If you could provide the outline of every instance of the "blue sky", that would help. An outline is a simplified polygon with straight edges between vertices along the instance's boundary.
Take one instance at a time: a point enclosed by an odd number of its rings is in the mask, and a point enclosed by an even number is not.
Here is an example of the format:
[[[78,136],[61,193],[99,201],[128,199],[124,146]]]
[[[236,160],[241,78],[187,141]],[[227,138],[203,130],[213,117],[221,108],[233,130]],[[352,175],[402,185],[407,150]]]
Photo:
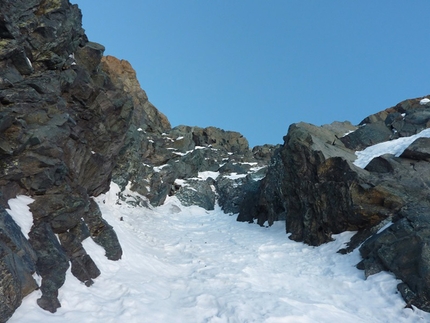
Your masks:
[[[430,1],[426,0],[364,0],[356,1],[334,0],[231,0],[142,0],[106,1],[74,0],[83,12],[83,26],[90,40],[103,44],[106,48],[105,54],[128,60],[136,70],[139,81],[152,103],[167,116],[173,126],[184,124],[192,126],[214,126],[227,130],[239,131],[248,139],[250,146],[281,143],[291,123],[303,121],[317,125],[348,120],[356,125],[368,115],[392,106],[405,99],[429,95],[430,54],[429,25]]]

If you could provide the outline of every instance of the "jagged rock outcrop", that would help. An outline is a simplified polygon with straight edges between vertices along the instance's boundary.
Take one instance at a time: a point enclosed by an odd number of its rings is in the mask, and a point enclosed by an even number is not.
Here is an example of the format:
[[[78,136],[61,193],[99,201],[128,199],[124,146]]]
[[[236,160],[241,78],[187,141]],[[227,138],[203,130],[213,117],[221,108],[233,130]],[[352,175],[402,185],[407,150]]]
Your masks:
[[[408,306],[413,305],[426,311],[430,311],[430,245],[430,204],[423,202],[420,204],[415,204],[405,206],[398,215],[399,219],[386,229],[368,239],[362,246],[360,250],[363,260],[358,264],[358,268],[365,270],[366,277],[384,270],[388,270],[392,272],[404,282],[398,285],[398,288],[406,302]]]
[[[430,107],[427,100],[406,100],[391,108],[367,117],[357,127],[345,122],[318,127],[304,123],[292,124],[282,146],[264,145],[250,149],[247,141],[240,133],[211,127],[171,126],[167,118],[151,104],[136,78],[136,73],[128,62],[109,56],[103,58],[104,46],[88,41],[81,24],[81,11],[67,0],[0,1],[0,287],[0,322],[7,321],[25,295],[40,287],[42,294],[37,304],[52,313],[59,307],[58,290],[64,283],[66,270],[71,266],[71,272],[89,287],[101,273],[81,243],[89,237],[104,248],[108,259],[121,259],[122,250],[113,228],[106,222],[92,197],[107,191],[112,180],[124,191],[119,196],[128,203],[150,206],[161,205],[168,196],[176,195],[184,205],[196,205],[213,210],[216,200],[226,213],[239,213],[238,220],[268,225],[283,219],[291,239],[317,245],[330,241],[332,235],[348,230],[358,231],[343,252],[359,247],[364,260],[358,265],[367,275],[390,269],[402,282],[398,287],[408,304],[430,311],[429,244],[430,238],[429,211],[430,155],[428,138],[416,139],[400,156],[384,155],[374,158],[363,168],[354,164],[356,151],[378,143],[412,135],[430,127]],[[27,238],[6,211],[7,201],[20,194],[29,195],[35,200],[29,205],[33,215],[33,224]],[[35,273],[42,277],[41,287],[31,277]],[[128,196],[129,190],[138,194]]]
[[[272,145],[257,146],[251,151],[246,139],[238,132],[224,130],[214,127],[201,128],[182,125],[172,128],[166,117],[161,113],[149,102],[145,92],[141,90],[134,71],[128,63],[109,56],[102,59],[102,65],[116,85],[123,89],[132,96],[135,108],[131,125],[113,173],[113,181],[118,184],[123,191],[128,188],[146,198],[146,200],[130,201],[129,197],[123,196],[130,203],[158,206],[164,202],[167,196],[176,194],[185,205],[196,204],[208,209],[213,209],[215,204],[215,197],[219,194],[216,190],[220,186],[216,184],[216,174],[212,174],[212,182],[206,177],[198,179],[199,173],[204,172],[219,172],[226,175],[233,173],[245,174],[253,168],[265,167],[273,154],[274,149]],[[231,185],[238,186],[233,181]]]
[[[110,226],[102,219],[97,207],[90,198],[108,190],[116,158],[124,144],[133,113],[134,104],[130,95],[115,85],[101,64],[104,46],[88,41],[81,24],[82,15],[77,6],[66,0],[50,1],[35,0],[27,1],[4,0],[0,5],[0,205],[7,208],[7,201],[19,194],[30,195],[35,201],[30,206],[34,218],[29,240],[30,244],[23,242],[19,228],[8,224],[6,230],[2,230],[0,265],[8,282],[0,286],[14,286],[14,293],[3,300],[0,321],[6,321],[20,303],[22,297],[38,287],[31,277],[35,270],[42,278],[42,297],[37,301],[42,308],[54,312],[60,304],[57,298],[58,289],[64,282],[66,270],[71,262],[73,274],[88,285],[100,273],[81,243],[83,239],[90,235],[107,249],[109,259],[118,259],[121,255],[121,249],[115,234]],[[11,222],[5,212],[1,212],[1,223]],[[18,270],[12,270],[11,258],[17,259]]]
[[[345,231],[358,231],[349,244],[342,252],[347,252],[357,247],[369,238],[360,249],[364,259],[359,267],[366,270],[367,275],[383,270],[391,270],[403,283],[398,287],[408,303],[429,311],[428,305],[430,284],[427,273],[427,245],[430,238],[427,228],[427,219],[430,209],[428,204],[430,177],[430,165],[428,161],[428,138],[417,139],[399,156],[387,154],[374,158],[363,168],[354,165],[356,158],[355,151],[362,150],[371,145],[406,136],[411,136],[429,127],[430,113],[429,107],[420,99],[405,100],[394,107],[368,117],[357,128],[348,123],[335,123],[318,127],[303,123],[291,125],[283,144],[275,154],[264,178],[254,196],[252,204],[242,208],[238,220],[251,221],[255,218],[261,226],[268,220],[269,224],[286,215],[286,230],[291,239],[317,245],[330,241],[331,235]],[[390,221],[395,222],[390,228],[378,233]]]

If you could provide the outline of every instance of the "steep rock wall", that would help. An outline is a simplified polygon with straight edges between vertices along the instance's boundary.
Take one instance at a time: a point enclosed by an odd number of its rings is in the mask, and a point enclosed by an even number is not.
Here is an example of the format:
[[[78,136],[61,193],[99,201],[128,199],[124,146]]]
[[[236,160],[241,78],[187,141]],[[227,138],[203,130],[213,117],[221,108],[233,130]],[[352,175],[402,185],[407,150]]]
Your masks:
[[[98,195],[108,189],[116,158],[124,143],[133,114],[133,101],[129,94],[118,88],[103,70],[101,63],[104,47],[88,41],[81,24],[81,13],[76,5],[72,5],[66,0],[34,0],[28,1],[5,0],[0,3],[0,196],[2,229],[0,261],[1,274],[13,288],[13,295],[7,295],[0,304],[0,321],[6,321],[25,295],[37,287],[31,276],[36,271],[42,278],[41,290],[43,295],[37,302],[42,308],[54,312],[60,304],[57,298],[58,289],[64,283],[66,269],[71,265],[73,274],[88,285],[100,273],[80,242],[90,234],[99,244],[105,247],[109,258],[115,260],[121,257],[121,248],[113,230],[102,218],[97,206],[89,197]],[[35,201],[30,206],[34,217],[28,243],[17,226],[10,224],[11,220],[2,209],[8,207],[7,200],[21,194],[32,196]],[[12,258],[23,264],[18,269],[13,267]]]

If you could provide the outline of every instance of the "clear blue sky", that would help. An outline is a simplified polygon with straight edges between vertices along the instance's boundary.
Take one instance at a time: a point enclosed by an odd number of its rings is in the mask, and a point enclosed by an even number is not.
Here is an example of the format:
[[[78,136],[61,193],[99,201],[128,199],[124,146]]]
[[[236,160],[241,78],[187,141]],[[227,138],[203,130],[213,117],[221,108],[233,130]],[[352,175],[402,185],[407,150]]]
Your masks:
[[[267,143],[281,143],[291,123],[302,121],[318,125],[347,120],[357,124],[368,115],[392,106],[405,99],[430,95],[430,35],[429,30],[430,0],[362,0],[358,1],[330,0],[136,0],[113,1],[70,0],[79,5],[83,13],[84,28],[90,40],[103,44],[106,48],[105,54],[128,60],[136,70],[140,84],[147,93],[150,101],[167,116],[173,126],[184,124],[192,126],[214,126],[227,130],[240,131],[249,141],[251,146]]]

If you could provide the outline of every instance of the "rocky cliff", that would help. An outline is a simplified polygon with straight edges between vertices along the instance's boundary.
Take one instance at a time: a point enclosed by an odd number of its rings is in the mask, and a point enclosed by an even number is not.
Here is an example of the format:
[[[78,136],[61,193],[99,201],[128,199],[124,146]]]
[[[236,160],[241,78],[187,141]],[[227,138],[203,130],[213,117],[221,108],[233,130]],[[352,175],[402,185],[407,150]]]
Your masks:
[[[339,252],[348,252],[361,245],[360,250],[363,260],[357,267],[365,270],[367,276],[387,269],[404,282],[398,286],[407,303],[430,311],[430,259],[428,255],[429,236],[428,221],[430,212],[429,193],[430,177],[429,138],[418,138],[399,156],[388,154],[373,158],[363,169],[355,164],[356,152],[379,143],[414,135],[430,126],[430,109],[426,99],[419,98],[404,101],[395,106],[365,118],[357,127],[345,122],[317,127],[306,123],[293,124],[284,138],[284,143],[274,156],[265,177],[256,191],[252,203],[239,216],[239,220],[270,222],[286,217],[286,230],[291,239],[316,246],[330,241],[332,235],[346,231],[358,231],[347,247]]]
[[[88,41],[83,29],[80,9],[66,0],[53,0],[11,1],[0,2],[0,272],[0,322],[6,321],[21,302],[22,298],[36,289],[40,289],[42,295],[37,303],[44,309],[53,312],[61,305],[57,298],[58,290],[64,282],[66,270],[71,266],[71,272],[89,287],[100,272],[80,242],[89,237],[105,248],[107,259],[116,260],[121,258],[122,250],[115,233],[104,219],[97,205],[91,198],[107,191],[112,179],[125,190],[120,197],[126,203],[161,205],[168,195],[177,194],[184,204],[196,204],[209,209],[213,208],[218,193],[226,211],[237,213],[239,204],[229,198],[231,191],[239,193],[238,184],[247,183],[253,188],[258,178],[246,174],[250,171],[261,177],[275,147],[268,145],[250,150],[247,141],[240,133],[213,128],[181,126],[172,129],[167,118],[152,105],[137,81],[135,72],[128,62],[103,55],[104,49],[102,45]],[[9,200],[20,195],[32,196],[30,207],[33,216],[33,224],[29,232],[22,232],[7,211]],[[222,173],[218,181],[208,175],[210,171]],[[132,198],[126,194],[128,189],[140,193]],[[36,272],[42,279],[39,287],[33,277]]]
[[[100,273],[90,256],[83,249],[81,241],[88,236],[104,247],[108,258],[115,260],[121,258],[121,248],[111,227],[103,219],[97,205],[90,198],[108,190],[116,159],[125,142],[127,131],[132,121],[134,108],[132,99],[127,93],[116,87],[101,65],[104,47],[88,41],[81,26],[81,13],[77,6],[65,1],[14,1],[0,1],[0,210],[1,214],[0,257],[0,321],[5,321],[20,303],[22,297],[39,287],[43,295],[37,302],[42,308],[54,312],[60,305],[57,297],[59,288],[64,282],[66,270],[71,266],[72,273],[88,286]],[[28,241],[4,210],[8,207],[7,201],[18,195],[30,195],[35,200],[30,206],[34,218]],[[42,283],[38,287],[32,276],[35,272],[42,277]]]
[[[82,246],[82,241],[89,237],[106,249],[106,257],[114,261],[122,258],[121,246],[112,228],[104,219],[93,197],[107,191],[112,180],[120,186],[119,202],[150,207],[163,204],[167,196],[175,194],[184,205],[197,205],[212,210],[217,202],[226,213],[238,214],[238,220],[267,225],[279,220],[285,221],[289,238],[316,246],[330,241],[332,235],[348,230],[357,231],[349,246],[339,252],[348,252],[360,246],[363,261],[358,264],[367,276],[383,270],[392,271],[402,282],[399,289],[407,303],[429,311],[430,267],[428,248],[430,238],[428,190],[429,180],[429,139],[421,138],[412,143],[401,156],[385,155],[374,158],[363,168],[354,164],[357,151],[378,143],[412,135],[430,126],[430,108],[420,99],[409,100],[368,117],[358,127],[344,121],[318,127],[303,123],[291,124],[282,146],[267,145],[250,148],[246,139],[239,133],[211,127],[179,126],[172,128],[167,118],[152,105],[137,81],[135,72],[127,61],[103,55],[104,46],[89,41],[81,27],[81,11],[66,0],[4,1],[0,5],[0,323],[8,319],[24,297],[36,289],[42,292],[37,304],[53,313],[60,305],[57,296],[69,265],[75,277],[90,287],[97,275],[102,274]],[[30,196],[34,200],[29,206],[33,216],[33,224],[29,232],[23,232],[8,212],[8,201],[19,195]],[[42,278],[40,287],[33,278],[35,272]]]

